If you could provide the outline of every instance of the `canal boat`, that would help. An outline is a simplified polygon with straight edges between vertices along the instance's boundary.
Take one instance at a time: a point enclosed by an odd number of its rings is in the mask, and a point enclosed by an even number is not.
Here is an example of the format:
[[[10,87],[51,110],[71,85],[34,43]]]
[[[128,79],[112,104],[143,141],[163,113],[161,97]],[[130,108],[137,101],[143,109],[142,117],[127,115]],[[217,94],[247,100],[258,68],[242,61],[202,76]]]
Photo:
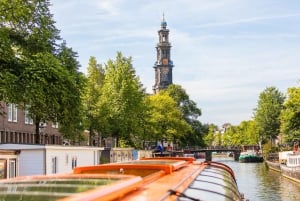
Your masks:
[[[295,142],[294,140],[293,152],[291,153],[286,154],[286,159],[285,163],[280,164],[280,168],[283,176],[285,176],[285,177],[300,183],[300,155],[299,146],[300,140],[296,140]]]
[[[240,154],[239,158],[239,162],[246,163],[251,163],[264,162],[263,157],[260,151],[261,150],[259,145],[245,145],[243,146],[242,147],[242,152]]]
[[[281,172],[280,163],[277,161],[265,160],[266,164],[267,164],[268,168],[278,172]]]
[[[239,162],[246,163],[251,163],[255,162],[255,163],[259,162],[263,162],[264,160],[263,161],[263,156],[258,152],[250,150],[244,152],[243,153],[242,151],[239,157]]]
[[[49,201],[53,200],[66,201],[96,201],[94,200],[109,201],[119,200],[126,201],[144,201],[149,200],[153,201],[192,200],[203,200],[226,201],[224,200],[242,201],[246,200],[243,195],[238,189],[234,173],[231,168],[224,164],[210,161],[204,162],[197,161],[193,158],[189,157],[163,157],[159,158],[144,158],[140,160],[91,166],[83,166],[74,168],[73,173],[48,175],[19,177],[6,180],[0,180],[0,200],[45,200]]]
[[[265,161],[266,163],[269,168],[275,171],[281,172],[281,164],[285,164],[287,163],[287,159],[288,155],[293,154],[293,151],[280,151],[282,152],[273,153],[269,153],[267,156]]]
[[[268,168],[278,172],[281,172],[279,158],[279,153],[277,152],[275,153],[269,153],[266,158],[265,163],[266,163]]]

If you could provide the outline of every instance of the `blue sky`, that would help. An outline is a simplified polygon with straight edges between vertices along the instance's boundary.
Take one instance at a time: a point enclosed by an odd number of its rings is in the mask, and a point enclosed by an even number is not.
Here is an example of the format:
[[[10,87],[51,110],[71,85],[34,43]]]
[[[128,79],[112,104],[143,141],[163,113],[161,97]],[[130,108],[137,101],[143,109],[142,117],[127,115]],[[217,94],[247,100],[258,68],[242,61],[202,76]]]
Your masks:
[[[80,70],[85,73],[90,56],[96,56],[98,63],[103,64],[116,57],[117,51],[121,51],[124,56],[133,58],[133,65],[142,83],[148,92],[152,94],[152,87],[154,83],[154,71],[153,66],[156,59],[156,52],[155,47],[158,41],[158,33],[163,13],[168,24],[167,28],[170,30],[169,39],[172,45],[171,56],[175,66],[173,70],[173,82],[182,86],[202,111],[200,121],[204,123],[213,123],[220,126],[224,123],[230,123],[237,126],[241,121],[253,119],[253,110],[257,105],[259,95],[266,87],[275,86],[284,94],[289,87],[299,86],[300,74],[300,0],[150,0],[52,0],[51,11],[56,22],[56,26],[61,32],[61,37],[66,41],[68,46],[78,53],[78,59],[81,65]]]

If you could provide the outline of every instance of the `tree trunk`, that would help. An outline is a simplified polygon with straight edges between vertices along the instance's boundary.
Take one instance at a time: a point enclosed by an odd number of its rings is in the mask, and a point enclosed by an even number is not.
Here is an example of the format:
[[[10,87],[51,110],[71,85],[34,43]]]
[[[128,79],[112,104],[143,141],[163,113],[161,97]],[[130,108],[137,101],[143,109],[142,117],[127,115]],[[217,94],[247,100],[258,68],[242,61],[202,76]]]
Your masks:
[[[40,144],[40,139],[39,126],[39,122],[36,122],[35,125],[35,144]]]

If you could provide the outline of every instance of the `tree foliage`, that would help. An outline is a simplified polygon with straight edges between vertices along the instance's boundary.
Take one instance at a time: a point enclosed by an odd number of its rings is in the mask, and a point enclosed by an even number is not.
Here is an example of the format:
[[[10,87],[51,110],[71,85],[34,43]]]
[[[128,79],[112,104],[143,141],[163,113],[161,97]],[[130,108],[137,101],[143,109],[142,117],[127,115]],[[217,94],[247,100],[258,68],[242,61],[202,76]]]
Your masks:
[[[291,141],[295,138],[300,138],[300,87],[292,87],[287,89],[287,99],[284,103],[284,108],[281,113],[280,117],[281,121],[281,131],[283,132],[286,141]]]
[[[200,145],[204,145],[203,138],[205,132],[206,132],[205,128],[198,119],[198,118],[201,114],[201,110],[197,107],[196,103],[192,100],[190,100],[189,96],[186,92],[180,85],[176,85],[172,84],[165,90],[160,93],[165,93],[169,95],[169,96],[173,98],[182,114],[183,119],[190,125],[192,129],[187,133],[178,139],[179,144],[183,146],[187,144]]]
[[[156,141],[166,140],[171,141],[175,141],[179,138],[185,135],[191,131],[191,126],[184,120],[183,115],[179,108],[178,109],[177,104],[172,97],[165,93],[159,93],[149,97],[150,99],[150,118],[149,120],[152,126],[153,124],[152,131],[152,138]]]
[[[215,134],[218,129],[218,126],[217,126],[213,124],[209,124],[208,128],[208,132],[207,135],[204,136],[204,141],[207,146],[211,146],[215,144],[212,142],[214,142],[216,137]]]
[[[13,0],[11,1],[0,1],[0,11],[1,11],[0,24],[0,97],[2,101],[10,102],[18,104],[19,108],[27,108],[34,121],[36,128],[36,135],[39,134],[39,125],[41,121],[46,121],[59,122],[62,126],[61,130],[63,134],[72,135],[71,131],[78,127],[80,121],[81,95],[82,84],[84,83],[82,74],[78,73],[79,64],[76,60],[76,53],[69,48],[67,48],[65,43],[59,44],[60,37],[59,30],[55,27],[55,23],[49,10],[50,0],[35,0],[31,1]],[[38,135],[37,136],[37,143],[39,143]]]
[[[273,139],[277,137],[279,135],[280,131],[280,121],[279,117],[282,109],[283,107],[283,103],[285,98],[283,94],[277,89],[274,87],[269,87],[264,90],[264,91],[260,93],[258,102],[257,107],[254,114],[254,120],[258,130],[259,134],[259,136],[263,139],[261,140]]]
[[[243,121],[238,125],[236,126],[232,125],[227,129],[223,135],[222,139],[223,145],[233,146],[248,145],[258,145],[259,143],[259,137],[258,132],[256,128],[255,123],[253,120],[249,120],[247,121]]]
[[[247,121],[242,121],[238,126],[241,132],[241,135],[243,143],[241,144],[246,145],[258,145],[260,142],[259,133],[255,124],[254,120],[249,120]]]
[[[166,93],[171,97],[172,97],[181,111],[183,115],[183,118],[188,122],[196,121],[197,119],[201,114],[201,110],[199,109],[194,101],[190,100],[189,96],[183,88],[179,85],[173,85],[175,84],[171,85],[164,91],[162,91],[162,93]]]
[[[68,72],[62,78],[59,88],[62,88],[63,92],[62,96],[58,97],[60,103],[59,112],[57,116],[56,121],[60,123],[59,130],[62,134],[64,138],[70,139],[71,141],[81,143],[79,142],[83,139],[82,134],[84,128],[82,124],[84,113],[83,108],[82,97],[84,92],[84,88],[86,81],[86,79],[83,73],[79,72],[79,64],[77,60],[77,53],[72,50],[72,48],[68,48],[64,41],[60,46],[60,48],[57,57],[61,65]]]
[[[85,92],[83,96],[84,104],[85,120],[84,124],[85,126],[89,131],[90,136],[90,140],[89,144],[91,145],[93,144],[92,140],[95,136],[97,134],[99,138],[101,133],[101,128],[102,128],[104,124],[103,117],[101,113],[97,112],[97,105],[100,99],[101,95],[101,90],[103,85],[105,73],[103,67],[102,69],[102,65],[98,64],[96,58],[94,57],[90,57],[89,62],[87,69],[87,83],[85,88]]]
[[[130,58],[123,57],[121,53],[118,52],[115,60],[109,60],[105,66],[105,78],[101,96],[99,103],[99,110],[105,117],[107,121],[107,127],[104,129],[108,132],[114,137],[116,137],[118,142],[121,139],[125,141],[127,145],[135,146],[132,136],[138,135],[141,131],[139,123],[140,121],[140,115],[144,113],[144,98],[145,94],[139,79],[136,75],[134,69],[132,65],[132,59]]]

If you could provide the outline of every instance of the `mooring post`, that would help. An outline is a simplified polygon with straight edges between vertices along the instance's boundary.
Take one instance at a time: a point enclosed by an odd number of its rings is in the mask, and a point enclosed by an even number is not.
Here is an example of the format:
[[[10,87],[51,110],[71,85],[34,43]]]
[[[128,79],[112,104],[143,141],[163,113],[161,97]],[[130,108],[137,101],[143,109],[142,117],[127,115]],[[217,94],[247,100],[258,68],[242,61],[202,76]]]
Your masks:
[[[205,153],[205,160],[208,161],[212,161],[212,151],[210,150],[206,150]]]
[[[234,153],[234,160],[237,161],[239,160],[239,158],[241,151],[239,150],[235,150]]]

